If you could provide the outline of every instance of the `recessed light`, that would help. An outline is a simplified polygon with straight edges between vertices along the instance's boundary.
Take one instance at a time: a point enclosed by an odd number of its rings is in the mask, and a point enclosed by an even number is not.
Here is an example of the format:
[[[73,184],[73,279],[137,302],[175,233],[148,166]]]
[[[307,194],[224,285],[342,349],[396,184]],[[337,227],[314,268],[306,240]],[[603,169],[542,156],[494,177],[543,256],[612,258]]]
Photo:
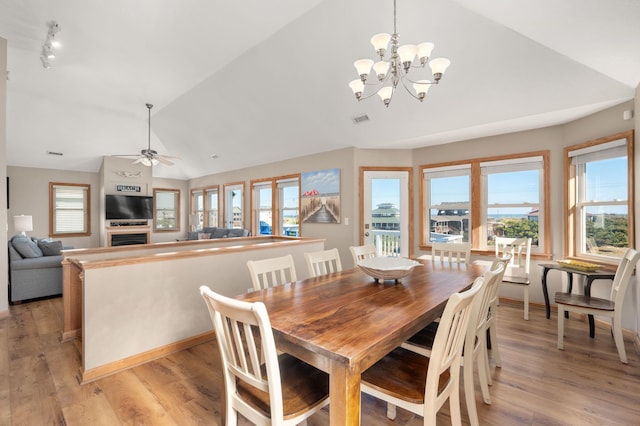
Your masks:
[[[211,154],[210,158],[215,159],[217,159],[219,157],[218,154]]]

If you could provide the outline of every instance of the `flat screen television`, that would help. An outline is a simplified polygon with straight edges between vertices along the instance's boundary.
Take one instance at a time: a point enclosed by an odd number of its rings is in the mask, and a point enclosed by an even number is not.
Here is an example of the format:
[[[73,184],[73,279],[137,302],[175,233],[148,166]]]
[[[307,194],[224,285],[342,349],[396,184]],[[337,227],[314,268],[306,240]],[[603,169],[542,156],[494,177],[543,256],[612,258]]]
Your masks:
[[[116,195],[106,195],[106,220],[138,220],[153,219],[153,197],[149,196],[138,196]]]

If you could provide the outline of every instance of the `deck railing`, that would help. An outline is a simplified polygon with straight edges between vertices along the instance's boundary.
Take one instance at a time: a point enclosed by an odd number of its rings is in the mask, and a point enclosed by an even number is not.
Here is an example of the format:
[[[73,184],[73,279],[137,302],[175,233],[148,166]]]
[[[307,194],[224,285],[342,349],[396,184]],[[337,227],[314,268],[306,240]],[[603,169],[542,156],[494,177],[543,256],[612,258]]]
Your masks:
[[[373,230],[372,232],[374,239],[374,244],[376,247],[378,256],[400,256],[400,231],[384,230]]]

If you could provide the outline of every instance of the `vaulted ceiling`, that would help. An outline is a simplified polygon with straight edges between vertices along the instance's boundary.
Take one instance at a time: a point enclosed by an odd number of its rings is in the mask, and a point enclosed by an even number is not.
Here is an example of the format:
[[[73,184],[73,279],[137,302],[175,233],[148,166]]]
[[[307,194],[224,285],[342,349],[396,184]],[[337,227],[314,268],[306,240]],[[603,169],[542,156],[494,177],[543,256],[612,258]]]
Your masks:
[[[153,175],[185,179],[345,147],[374,148],[413,148],[563,123],[632,99],[640,77],[640,2],[629,0],[545,0],[529,1],[497,0],[398,0],[397,23],[401,43],[435,42],[433,57],[448,57],[452,62],[440,84],[431,88],[423,104],[399,90],[387,109],[376,96],[358,103],[347,85],[356,75],[353,60],[374,57],[369,38],[379,32],[393,32],[393,0],[251,0],[228,2],[213,0],[108,0],[61,1],[41,0],[0,0],[0,36],[8,40],[7,161],[9,165],[97,172],[105,155],[134,154],[147,147],[147,103],[152,103],[151,147],[160,153],[181,157],[174,166],[155,166]],[[47,22],[56,20],[62,29],[56,36],[63,44],[50,70],[43,68],[39,56],[47,31]],[[370,120],[355,125],[353,119],[366,114]]]

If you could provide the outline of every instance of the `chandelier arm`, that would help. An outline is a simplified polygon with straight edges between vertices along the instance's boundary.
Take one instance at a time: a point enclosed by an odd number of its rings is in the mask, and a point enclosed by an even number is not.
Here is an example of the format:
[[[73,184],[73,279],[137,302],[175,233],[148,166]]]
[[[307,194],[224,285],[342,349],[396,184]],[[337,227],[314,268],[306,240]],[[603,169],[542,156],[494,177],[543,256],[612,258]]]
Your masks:
[[[402,85],[407,92],[408,93],[414,98],[418,100],[420,100],[420,98],[411,91],[407,86],[405,80],[407,80],[412,81],[407,78],[402,78],[401,81],[402,81]]]

